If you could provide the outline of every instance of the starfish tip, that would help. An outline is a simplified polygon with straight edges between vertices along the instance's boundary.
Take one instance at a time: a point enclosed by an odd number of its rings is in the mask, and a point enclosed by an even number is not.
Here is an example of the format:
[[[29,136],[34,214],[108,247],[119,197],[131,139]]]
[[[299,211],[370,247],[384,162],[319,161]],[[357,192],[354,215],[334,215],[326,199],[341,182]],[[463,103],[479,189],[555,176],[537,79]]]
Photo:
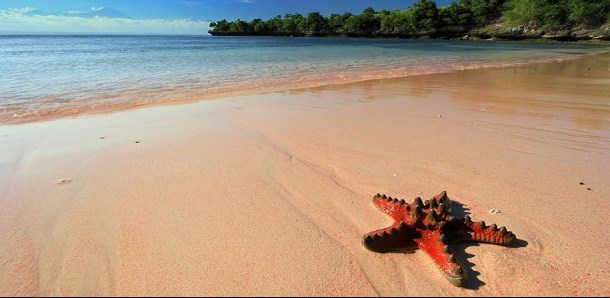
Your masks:
[[[466,271],[460,266],[456,266],[451,272],[451,274],[447,276],[449,282],[455,286],[460,287],[466,287],[467,285],[468,279],[468,275]]]

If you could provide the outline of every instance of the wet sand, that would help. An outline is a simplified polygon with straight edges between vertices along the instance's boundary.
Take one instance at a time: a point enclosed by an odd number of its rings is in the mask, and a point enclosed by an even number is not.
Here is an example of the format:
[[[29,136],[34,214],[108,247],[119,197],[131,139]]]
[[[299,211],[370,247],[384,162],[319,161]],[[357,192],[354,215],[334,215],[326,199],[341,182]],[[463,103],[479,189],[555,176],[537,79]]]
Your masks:
[[[473,70],[281,92],[180,105],[145,108],[110,114],[0,127],[0,283],[0,295],[264,295],[537,296],[610,296],[607,250],[610,240],[605,224],[609,217],[610,163],[610,54],[603,54],[577,60],[498,69]],[[483,244],[461,244],[457,255],[465,262],[471,278],[467,288],[452,287],[424,252],[378,254],[367,250],[361,244],[362,235],[392,222],[370,203],[375,192],[412,200],[415,195],[427,199],[443,190],[463,206],[459,213],[509,228],[520,240],[512,247]]]
[[[97,92],[90,94],[84,94],[71,98],[65,94],[59,94],[37,98],[22,104],[16,103],[0,106],[0,125],[20,124],[51,120],[61,118],[97,115],[153,106],[165,105],[188,104],[196,101],[211,100],[281,92],[298,89],[306,89],[334,85],[338,85],[383,79],[402,78],[409,76],[444,73],[467,70],[518,66],[530,63],[560,62],[580,58],[585,53],[581,51],[580,55],[553,55],[545,59],[539,57],[528,60],[500,61],[483,61],[463,63],[432,64],[425,66],[400,66],[400,63],[389,63],[385,67],[371,66],[356,70],[334,72],[323,67],[327,73],[323,74],[316,72],[295,74],[273,78],[257,78],[253,77],[245,81],[226,83],[220,84],[213,82],[188,87],[180,85],[176,87],[168,87],[160,89],[134,90],[122,92],[114,91],[109,93]],[[604,52],[603,48],[587,50],[588,56]]]

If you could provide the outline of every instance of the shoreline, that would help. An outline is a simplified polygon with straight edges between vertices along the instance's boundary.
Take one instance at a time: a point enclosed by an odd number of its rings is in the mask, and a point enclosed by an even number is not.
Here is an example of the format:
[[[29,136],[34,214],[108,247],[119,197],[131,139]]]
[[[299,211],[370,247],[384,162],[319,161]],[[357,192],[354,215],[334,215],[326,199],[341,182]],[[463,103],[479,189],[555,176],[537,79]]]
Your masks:
[[[0,108],[0,125],[12,125],[48,121],[56,119],[107,114],[122,111],[155,106],[192,103],[199,101],[216,100],[240,96],[256,95],[293,90],[297,90],[378,80],[401,78],[415,76],[422,76],[476,69],[489,69],[517,67],[530,64],[555,63],[584,58],[591,55],[602,55],[610,53],[610,49],[600,49],[600,52],[582,54],[577,56],[571,56],[525,61],[502,62],[482,64],[476,63],[465,63],[447,66],[443,68],[413,69],[366,69],[358,72],[327,76],[318,75],[289,78],[281,78],[273,80],[252,80],[240,83],[233,83],[228,86],[215,86],[195,87],[187,89],[166,89],[125,93],[116,96],[129,98],[125,100],[118,100],[114,102],[93,102],[70,104],[63,103],[62,106],[54,109],[34,107],[35,111],[31,112],[32,107],[15,104]],[[147,98],[155,98],[151,100]]]
[[[387,34],[383,33],[375,34],[339,34],[335,35],[331,34],[303,34],[277,33],[273,34],[265,33],[223,32],[209,32],[210,36],[250,37],[287,37],[306,38],[310,37],[333,38],[362,38],[385,39],[401,39],[424,40],[443,40],[466,41],[484,41],[507,42],[555,43],[581,44],[610,45],[610,35],[597,37],[585,36],[575,36],[569,33],[556,34],[558,32],[551,32],[549,37],[544,32],[533,36],[515,34],[507,30],[499,33],[495,32],[466,31],[450,35],[438,35],[437,33],[399,34]],[[591,30],[591,34],[596,30]]]
[[[606,98],[610,91],[610,55],[606,53],[568,61],[378,80],[116,112],[108,114],[15,125],[0,125],[0,284],[1,296],[454,296],[608,296],[610,291],[607,253],[601,248],[610,247],[610,238],[590,227],[603,226],[610,215],[604,195],[610,192],[610,107]],[[465,289],[450,285],[423,250],[381,254],[367,250],[362,244],[363,235],[392,221],[370,203],[375,192],[410,201],[417,197],[428,199],[444,190],[461,207],[453,212],[507,228],[517,236],[520,245],[506,247],[487,244],[461,244],[456,252],[471,278]]]

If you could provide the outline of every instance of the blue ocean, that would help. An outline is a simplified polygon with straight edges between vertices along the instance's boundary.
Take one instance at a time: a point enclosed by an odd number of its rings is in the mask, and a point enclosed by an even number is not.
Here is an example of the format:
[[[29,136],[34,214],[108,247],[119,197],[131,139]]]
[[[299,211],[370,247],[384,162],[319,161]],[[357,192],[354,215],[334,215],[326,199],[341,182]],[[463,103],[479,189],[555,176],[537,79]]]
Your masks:
[[[111,110],[160,102],[192,100],[217,97],[229,94],[249,94],[356,81],[476,68],[503,66],[570,58],[607,50],[607,47],[578,44],[555,44],[512,42],[422,40],[343,38],[240,37],[181,36],[0,36],[0,123],[18,117],[41,114],[51,114],[60,111],[84,111],[99,108]]]

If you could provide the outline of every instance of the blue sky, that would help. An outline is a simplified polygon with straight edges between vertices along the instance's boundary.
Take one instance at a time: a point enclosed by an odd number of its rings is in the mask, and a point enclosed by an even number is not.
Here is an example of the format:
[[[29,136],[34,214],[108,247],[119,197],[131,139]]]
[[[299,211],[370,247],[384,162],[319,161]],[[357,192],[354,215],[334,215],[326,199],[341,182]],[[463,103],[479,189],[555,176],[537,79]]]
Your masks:
[[[131,33],[154,34],[206,34],[209,22],[225,18],[231,20],[239,18],[249,20],[259,17],[265,19],[287,13],[306,13],[312,11],[318,11],[324,15],[347,12],[358,13],[368,6],[378,9],[404,9],[415,1],[412,0],[249,0],[86,0],[0,0],[0,33]],[[450,0],[436,1],[439,6],[446,5]]]

